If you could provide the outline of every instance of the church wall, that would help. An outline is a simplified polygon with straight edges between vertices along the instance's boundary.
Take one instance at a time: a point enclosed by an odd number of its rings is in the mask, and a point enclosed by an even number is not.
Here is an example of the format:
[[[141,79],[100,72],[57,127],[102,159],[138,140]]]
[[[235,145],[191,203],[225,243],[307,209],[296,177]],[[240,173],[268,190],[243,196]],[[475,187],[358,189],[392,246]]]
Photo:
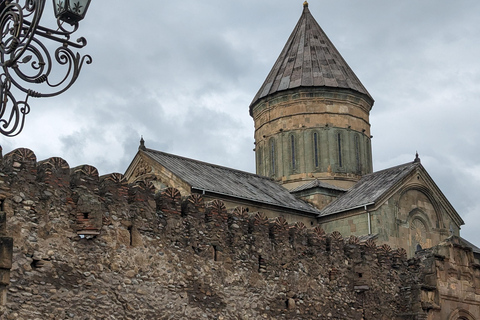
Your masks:
[[[402,247],[406,249],[409,257],[413,256],[417,250],[429,248],[443,241],[451,235],[459,236],[459,229],[451,219],[444,211],[444,209],[425,193],[427,189],[423,186],[419,185],[409,185],[407,182],[406,186],[393,195],[383,204],[377,209],[371,213],[372,219],[372,232],[379,235],[378,241],[396,247]],[[452,231],[446,229],[445,225],[452,225]]]
[[[247,201],[243,201],[238,199],[234,199],[227,197],[223,197],[220,195],[212,195],[206,194],[204,197],[205,201],[212,201],[218,199],[222,201],[225,205],[228,212],[238,207],[244,207],[250,214],[258,212],[262,212],[269,218],[283,217],[289,224],[293,224],[297,222],[302,222],[306,226],[311,227],[317,225],[316,215],[313,214],[309,216],[302,215],[293,213],[294,212],[286,210],[282,210],[279,208],[274,208],[270,206],[260,205]]]
[[[439,205],[434,205],[427,195],[421,191],[419,186],[408,185],[394,194],[379,207],[373,209],[367,208],[370,215],[371,233],[377,235],[378,242],[387,244],[393,247],[406,249],[409,257],[413,257],[418,250],[430,248],[442,242],[451,235],[459,236],[459,227],[452,228],[452,233],[442,226],[446,225],[457,226]],[[352,235],[359,236],[369,234],[367,212],[363,207],[349,212],[320,218],[319,225],[327,232],[337,231],[345,235]],[[440,222],[438,216],[442,217]]]
[[[417,254],[416,258],[420,260],[422,265],[420,279],[422,283],[422,307],[428,310],[428,320],[438,319],[457,320],[469,320],[480,319],[480,267],[474,259],[473,254],[471,249],[463,246],[458,238],[453,237],[429,250],[425,250]]]
[[[295,192],[294,196],[303,200],[313,205],[320,210],[327,206],[327,205],[335,200],[339,195],[344,193],[340,191],[327,191],[321,190],[323,191],[313,190],[306,190],[308,191]]]
[[[147,185],[157,190],[161,190],[167,187],[174,187],[180,191],[182,195],[191,194],[191,186],[184,181],[180,179],[174,174],[150,158],[139,153],[135,158],[126,174],[129,183],[139,182],[143,182]]]
[[[326,231],[324,232],[330,233],[336,231],[340,232],[341,234],[358,236],[369,235],[368,224],[368,220],[366,212],[357,212],[359,211],[346,215],[337,215],[334,217],[327,217],[319,219],[319,226]]]

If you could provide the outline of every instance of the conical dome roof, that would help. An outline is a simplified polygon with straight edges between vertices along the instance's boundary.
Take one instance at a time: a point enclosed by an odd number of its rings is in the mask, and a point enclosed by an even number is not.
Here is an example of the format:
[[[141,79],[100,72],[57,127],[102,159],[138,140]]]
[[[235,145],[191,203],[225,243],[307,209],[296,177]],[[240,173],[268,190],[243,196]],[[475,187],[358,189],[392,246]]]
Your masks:
[[[252,108],[260,99],[277,92],[300,87],[324,87],[348,89],[353,90],[367,96],[373,106],[373,99],[313,17],[308,8],[308,3],[305,2],[303,12],[296,26],[271,71],[250,105],[250,114],[252,114]]]

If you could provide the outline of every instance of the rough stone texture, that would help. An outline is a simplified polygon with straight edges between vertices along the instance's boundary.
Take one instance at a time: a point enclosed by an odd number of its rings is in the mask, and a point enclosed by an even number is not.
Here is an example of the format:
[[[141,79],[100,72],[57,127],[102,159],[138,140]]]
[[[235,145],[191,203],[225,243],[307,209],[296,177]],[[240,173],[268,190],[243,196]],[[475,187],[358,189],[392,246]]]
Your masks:
[[[7,219],[8,235],[14,239],[13,257],[7,303],[0,319],[342,319],[448,319],[435,316],[439,313],[464,316],[468,312],[475,320],[480,317],[475,310],[480,300],[479,266],[475,264],[471,250],[452,244],[425,251],[418,257],[407,261],[405,249],[392,249],[388,245],[376,246],[373,241],[361,242],[355,236],[345,239],[337,231],[327,235],[321,228],[307,229],[303,223],[289,224],[282,216],[271,220],[262,212],[252,213],[241,207],[228,211],[222,201],[214,200],[207,203],[197,194],[182,198],[177,189],[169,188],[155,195],[150,184],[127,185],[122,175],[114,174],[101,177],[89,166],[67,170],[63,161],[53,161],[49,170],[40,169],[44,162],[36,163],[34,154],[30,150],[18,149],[7,155],[0,165],[0,196]],[[454,285],[442,270],[457,275],[464,285]],[[444,309],[442,298],[449,296],[450,301]],[[7,282],[2,272],[0,280]],[[0,251],[0,262],[5,254]]]

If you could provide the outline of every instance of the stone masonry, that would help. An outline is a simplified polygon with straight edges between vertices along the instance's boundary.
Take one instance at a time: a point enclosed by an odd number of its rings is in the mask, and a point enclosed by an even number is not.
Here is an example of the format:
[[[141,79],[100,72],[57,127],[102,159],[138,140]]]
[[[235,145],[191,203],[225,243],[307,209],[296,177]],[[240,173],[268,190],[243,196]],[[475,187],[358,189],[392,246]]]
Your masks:
[[[307,229],[303,223],[288,224],[283,217],[268,219],[262,212],[250,213],[241,206],[227,212],[222,201],[215,200],[205,203],[201,195],[195,194],[182,198],[177,189],[169,188],[154,194],[152,186],[143,184],[128,185],[121,174],[111,174],[99,177],[96,169],[88,165],[72,168],[60,157],[38,162],[34,153],[27,149],[16,149],[3,157],[0,163],[0,197],[8,237],[3,237],[0,253],[1,286],[8,285],[8,277],[3,276],[10,270],[10,280],[0,319],[301,319],[451,319],[436,316],[454,312],[468,319],[480,319],[477,306],[480,299],[480,267],[474,262],[472,252],[458,244],[446,244],[442,247],[423,251],[421,255],[407,261],[405,249],[393,249],[387,245],[377,246],[373,240],[361,241],[355,236],[346,239],[338,232],[327,234],[320,228]],[[450,301],[449,309],[442,309],[442,296],[468,295],[461,306]],[[13,263],[8,265],[9,252],[3,244],[13,237]],[[449,286],[449,276],[458,276],[457,286]],[[447,262],[449,272],[439,271]]]

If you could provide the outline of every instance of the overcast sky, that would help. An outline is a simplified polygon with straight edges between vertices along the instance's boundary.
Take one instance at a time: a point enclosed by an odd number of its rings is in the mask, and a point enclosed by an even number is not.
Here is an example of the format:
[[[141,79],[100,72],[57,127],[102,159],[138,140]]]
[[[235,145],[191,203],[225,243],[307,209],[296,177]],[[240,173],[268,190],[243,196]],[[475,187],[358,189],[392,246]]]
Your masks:
[[[30,100],[32,109],[22,133],[14,138],[0,137],[5,154],[21,146],[33,150],[39,161],[55,156],[63,157],[72,167],[83,164],[93,165],[103,174],[124,171],[136,153],[141,134],[150,148],[252,172],[254,168],[253,122],[248,113],[248,106],[268,74],[302,12],[303,0],[222,1],[218,0],[142,1],[134,6],[130,0],[103,1],[93,0],[86,18],[75,36],[86,36],[89,45],[80,52],[91,54],[94,63],[84,67],[78,81],[69,91],[55,98]],[[375,171],[411,161],[417,150],[424,166],[465,221],[461,235],[480,247],[480,128],[478,122],[480,115],[480,2],[476,0],[408,0],[396,1],[374,0],[311,1],[308,8],[376,101],[371,114]]]

